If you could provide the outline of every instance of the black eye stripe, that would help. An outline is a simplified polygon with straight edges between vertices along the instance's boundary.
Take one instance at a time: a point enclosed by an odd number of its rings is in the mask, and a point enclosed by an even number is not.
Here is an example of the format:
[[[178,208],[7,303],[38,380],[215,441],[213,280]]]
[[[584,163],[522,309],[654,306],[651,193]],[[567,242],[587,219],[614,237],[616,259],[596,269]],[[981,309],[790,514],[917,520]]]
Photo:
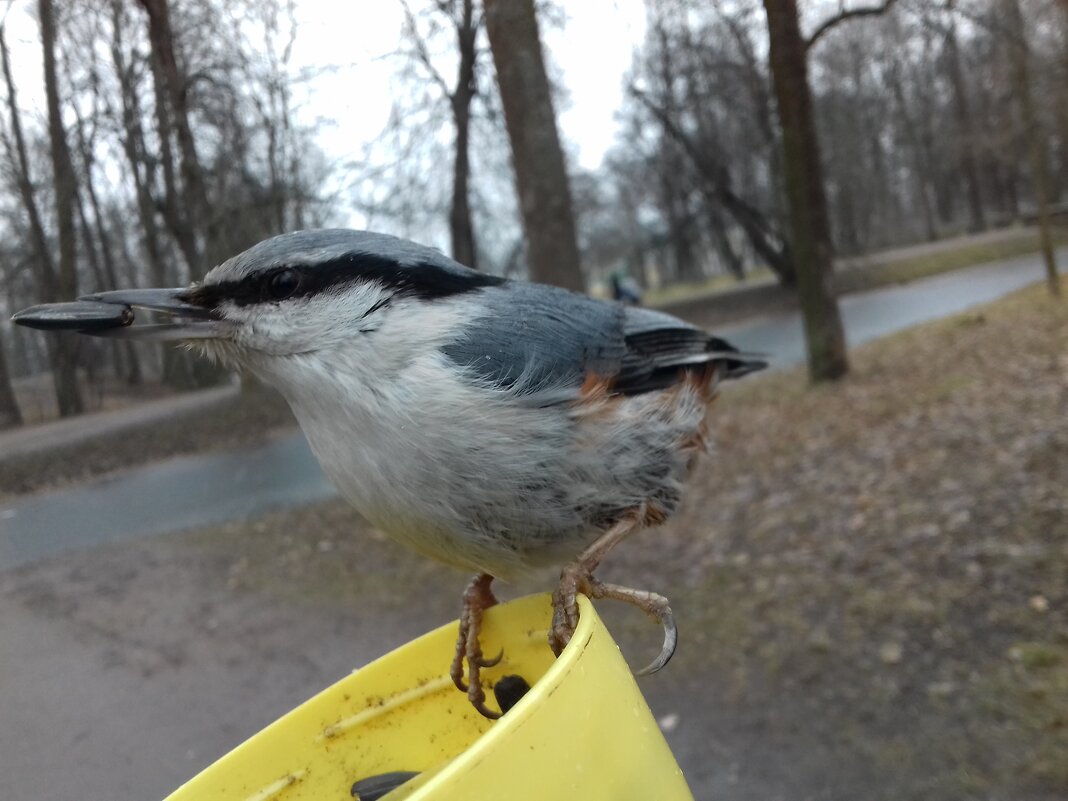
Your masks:
[[[227,302],[242,306],[280,301],[274,292],[280,273],[291,271],[297,275],[296,285],[286,298],[310,297],[358,282],[377,282],[396,293],[432,301],[503,283],[504,279],[457,266],[428,263],[402,266],[387,258],[362,254],[339,258],[313,266],[292,265],[259,271],[240,280],[222,282],[193,288],[182,298],[188,302],[211,308]]]

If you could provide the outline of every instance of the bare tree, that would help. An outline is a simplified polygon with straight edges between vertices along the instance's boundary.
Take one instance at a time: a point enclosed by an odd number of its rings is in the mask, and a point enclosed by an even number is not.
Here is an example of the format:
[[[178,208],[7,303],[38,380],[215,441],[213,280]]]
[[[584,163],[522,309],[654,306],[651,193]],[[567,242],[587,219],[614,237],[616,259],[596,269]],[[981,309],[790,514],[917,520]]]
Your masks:
[[[7,101],[10,124],[10,139],[7,143],[10,159],[30,228],[30,237],[35,258],[35,273],[40,294],[46,301],[56,302],[74,297],[76,293],[73,258],[73,242],[68,240],[66,253],[68,260],[63,266],[67,271],[61,274],[53,259],[31,175],[26,143],[17,103],[16,88],[11,74],[9,54],[2,27],[0,27],[0,56],[7,93]],[[63,416],[80,413],[84,407],[77,378],[77,343],[69,335],[50,338],[48,345],[58,408]],[[51,72],[50,111],[55,88],[54,51],[45,46],[45,66],[46,78]],[[42,30],[46,24],[42,18]]]
[[[970,216],[970,230],[975,231],[983,230],[986,226],[976,163],[974,155],[973,134],[974,125],[961,63],[955,18],[951,15],[945,30],[945,58],[952,88],[953,108],[960,148],[959,163],[961,174],[965,184]],[[947,0],[947,9],[952,12],[957,0]]]
[[[18,426],[22,424],[22,415],[12,386],[10,373],[7,362],[3,341],[0,339],[0,429]]]
[[[651,183],[660,189],[659,211],[672,249],[696,260],[697,248],[716,252],[719,269],[742,276],[751,251],[755,265],[769,268],[785,286],[794,285],[794,271],[790,248],[781,216],[781,168],[766,67],[757,56],[747,12],[741,5],[729,12],[719,3],[709,4],[687,0],[658,0],[649,3],[649,27],[643,49],[632,68],[627,99],[637,101],[638,108],[627,111],[635,119],[627,146],[635,147],[635,140],[652,129],[655,143],[649,162]]]
[[[188,86],[177,60],[171,23],[169,0],[138,0],[147,16],[156,94],[156,104],[160,138],[163,142],[164,166],[168,179],[168,206],[173,229],[191,271],[198,271],[205,259],[201,244],[212,216],[203,177],[203,172],[190,125],[188,103]],[[177,141],[183,189],[179,195],[169,151],[171,135]]]
[[[833,253],[817,136],[812,112],[806,53],[807,47],[829,29],[825,23],[808,43],[802,38],[796,0],[764,0],[769,32],[769,56],[782,132],[784,176],[789,209],[799,299],[805,328],[809,374],[814,381],[833,380],[847,373],[849,367],[844,332],[837,304],[830,285]]]
[[[9,305],[68,299],[81,289],[145,281],[174,286],[202,273],[210,264],[286,227],[326,223],[330,199],[317,196],[326,165],[306,126],[294,123],[288,55],[296,32],[291,0],[235,0],[235,4],[108,0],[76,5],[37,0],[44,56],[47,106],[42,123],[20,111],[6,45],[0,37],[4,123],[0,125],[4,187],[19,203],[0,204],[0,216],[5,226],[5,267],[5,289]],[[207,383],[216,377],[198,372],[188,354],[173,348],[161,349],[162,358],[145,358],[144,351],[103,346],[78,368],[102,377],[109,369],[129,380],[162,378],[169,386],[186,387]],[[19,376],[51,367],[62,412],[77,410],[64,400],[78,385],[71,360],[62,357],[71,340],[60,336],[22,342],[18,337],[11,369]]]
[[[75,180],[72,162],[63,122],[56,71],[56,25],[52,0],[39,0],[38,6],[44,58],[44,73],[49,125],[49,133],[59,248],[59,257],[57,273],[57,300],[77,297],[76,246],[74,219]],[[84,402],[78,388],[76,376],[78,340],[73,337],[58,337],[57,354],[59,361],[57,376],[63,376],[63,389],[59,397],[61,416],[84,412]]]
[[[1060,283],[1052,239],[1049,208],[1050,178],[1047,152],[1040,123],[1035,110],[1029,64],[1030,51],[1025,23],[1018,0],[1004,0],[1004,8],[1009,28],[1013,83],[1018,102],[1026,140],[1031,171],[1032,189],[1037,212],[1039,233],[1048,290],[1055,297],[1061,294]]]
[[[77,149],[81,165],[81,183],[76,204],[83,232],[84,248],[97,279],[97,286],[102,289],[121,285],[114,250],[113,237],[106,227],[101,202],[96,189],[94,174],[96,164],[95,151],[95,125],[101,114],[97,106],[98,90],[95,73],[90,97],[94,105],[92,121],[88,123],[75,104],[76,133]],[[114,343],[114,352],[118,367],[117,372],[123,374],[127,384],[134,386],[143,382],[143,372],[139,355],[133,342]],[[83,197],[88,200],[88,211]]]
[[[559,138],[541,46],[537,19],[533,0],[485,0],[486,25],[494,60],[505,120],[511,144],[517,188],[528,248],[529,271],[532,279],[582,291],[583,283],[568,178]]]
[[[128,43],[134,35],[123,0],[111,0],[109,8],[110,35],[107,42],[118,87],[118,137],[126,162],[126,172],[133,186],[138,230],[151,281],[159,287],[179,283],[180,277],[171,274],[165,252],[164,235],[157,216],[157,209],[161,211],[190,269],[198,269],[195,237],[178,194],[169,137],[169,117],[165,103],[156,107],[157,120],[162,126],[159,157],[150,152],[146,134],[144,101],[139,90],[136,48],[128,49]],[[172,347],[164,344],[159,349],[163,383],[180,388],[192,383],[188,359]],[[166,191],[162,199],[153,192],[161,164],[166,174]],[[153,78],[159,70],[152,69]]]
[[[733,218],[744,232],[756,252],[785,286],[792,286],[796,279],[796,270],[789,243],[775,229],[773,225],[762,212],[733,189],[730,173],[725,164],[718,159],[714,148],[700,145],[684,132],[671,115],[651,102],[638,88],[632,86],[631,93],[649,107],[650,111],[661,121],[667,134],[677,141],[688,155],[701,179],[701,188],[710,203],[721,205]]]
[[[478,259],[470,199],[470,162],[471,104],[477,92],[476,72],[478,59],[477,38],[482,23],[480,14],[476,13],[474,0],[436,0],[435,11],[445,17],[455,32],[458,57],[456,80],[451,87],[435,66],[428,50],[427,44],[420,32],[416,17],[408,3],[404,2],[407,34],[414,46],[415,56],[448,101],[455,130],[452,189],[449,213],[449,223],[452,257],[461,263],[477,269]]]

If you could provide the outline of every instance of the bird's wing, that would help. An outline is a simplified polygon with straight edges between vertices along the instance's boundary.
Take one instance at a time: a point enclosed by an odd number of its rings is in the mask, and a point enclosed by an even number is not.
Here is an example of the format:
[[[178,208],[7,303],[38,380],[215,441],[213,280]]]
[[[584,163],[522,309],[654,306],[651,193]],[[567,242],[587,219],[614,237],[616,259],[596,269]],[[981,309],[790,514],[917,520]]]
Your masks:
[[[727,343],[665,313],[610,303],[544,285],[521,282],[510,282],[481,292],[488,311],[465,327],[463,337],[443,346],[445,357],[465,367],[474,379],[511,392],[540,405],[575,399],[584,382],[592,376],[604,379],[613,393],[632,395],[660,389],[678,382],[684,371],[696,369],[716,360],[726,362],[729,377],[760,368],[764,364],[738,352]]]
[[[508,283],[481,291],[479,301],[485,304],[485,313],[465,324],[461,338],[445,345],[442,350],[450,360],[467,368],[468,374],[477,380],[531,399],[540,404],[562,401],[574,396],[588,375],[615,376],[620,370],[626,351],[623,333],[624,308],[550,286],[523,282]]]
[[[725,367],[724,378],[737,378],[765,367],[767,362],[757,356],[743,353],[726,341],[670,315],[650,309],[626,307],[624,322],[624,339],[626,350],[619,374],[614,385],[623,394],[636,394],[663,388],[678,382],[681,372],[703,369],[706,364],[719,363]]]

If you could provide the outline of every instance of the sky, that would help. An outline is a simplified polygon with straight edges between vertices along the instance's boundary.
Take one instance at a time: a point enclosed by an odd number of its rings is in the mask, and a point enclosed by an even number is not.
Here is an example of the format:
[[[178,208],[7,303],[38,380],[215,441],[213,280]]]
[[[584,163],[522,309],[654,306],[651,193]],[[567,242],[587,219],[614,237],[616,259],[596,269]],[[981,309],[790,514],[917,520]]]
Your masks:
[[[391,106],[392,77],[398,61],[389,57],[400,46],[403,15],[400,0],[296,0],[298,31],[293,54],[293,67],[320,73],[309,85],[302,113],[326,123],[321,144],[328,154],[342,157],[360,152],[362,144],[376,137],[385,125]],[[556,0],[563,11],[563,26],[542,25],[545,49],[563,81],[569,101],[559,112],[558,123],[564,137],[572,144],[582,168],[595,169],[614,140],[617,126],[614,117],[622,101],[622,77],[645,33],[644,0]],[[2,4],[2,14],[12,52],[13,69],[22,107],[42,115],[44,106],[39,35],[31,0],[14,0]],[[426,3],[412,0],[416,10]]]
[[[330,74],[315,79],[304,113],[332,124],[324,130],[321,145],[330,155],[359,152],[359,145],[375,137],[385,124],[391,105],[391,78],[397,61],[388,57],[399,48],[403,16],[400,0],[362,0],[340,4],[337,0],[298,0],[297,13],[299,30],[292,58],[295,68],[334,67]],[[564,26],[543,25],[544,45],[566,86],[569,101],[559,114],[558,122],[563,136],[573,145],[581,167],[595,170],[614,140],[617,126],[614,118],[622,100],[622,78],[645,31],[644,0],[560,0],[564,11]]]
[[[340,165],[365,153],[365,146],[380,136],[391,113],[393,92],[400,91],[396,73],[401,62],[396,54],[402,43],[403,9],[400,0],[296,0],[297,33],[290,63],[295,74],[314,75],[294,91],[295,112],[302,122],[315,125],[317,141],[328,160]],[[616,114],[623,100],[623,78],[645,34],[645,0],[554,0],[559,13],[541,23],[543,43],[552,74],[565,89],[556,114],[567,153],[578,161],[570,167],[596,170],[617,136]],[[0,10],[9,45],[21,109],[43,122],[45,111],[40,42],[34,0],[0,0]],[[350,225],[366,225],[363,214],[345,198],[345,175],[340,171],[328,191],[339,191],[340,212]],[[113,163],[107,171],[112,182],[122,183],[121,164]],[[415,11],[426,8],[431,0],[408,0]],[[443,60],[454,57],[449,40],[444,38]],[[455,66],[451,63],[441,68],[446,77],[454,74]],[[426,231],[426,236],[439,237],[444,233]],[[483,66],[492,66],[488,57]]]

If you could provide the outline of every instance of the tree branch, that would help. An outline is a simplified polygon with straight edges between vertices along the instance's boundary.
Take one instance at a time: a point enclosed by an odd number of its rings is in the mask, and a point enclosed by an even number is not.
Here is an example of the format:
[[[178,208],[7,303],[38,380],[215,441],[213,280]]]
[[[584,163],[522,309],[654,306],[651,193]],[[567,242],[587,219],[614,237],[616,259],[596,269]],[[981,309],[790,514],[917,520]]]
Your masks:
[[[837,14],[829,18],[819,25],[816,29],[805,41],[805,49],[807,53],[823,36],[845,21],[859,17],[868,16],[878,16],[883,14],[896,4],[897,0],[885,0],[879,5],[862,7],[846,10],[844,9]]]
[[[666,110],[653,101],[642,89],[632,83],[628,88],[629,92],[660,122],[667,134],[684,150],[700,176],[706,197],[713,198],[727,211],[743,230],[754,250],[785,285],[792,285],[795,280],[795,270],[789,244],[785,237],[778,233],[763,213],[733,191],[730,185],[729,169],[707,148],[702,148],[685,132]]]
[[[401,0],[405,15],[406,24],[415,51],[415,55],[426,71],[433,82],[437,84],[448,100],[452,101],[453,94],[445,80],[433,65],[426,43],[418,31],[417,20],[407,0]]]

